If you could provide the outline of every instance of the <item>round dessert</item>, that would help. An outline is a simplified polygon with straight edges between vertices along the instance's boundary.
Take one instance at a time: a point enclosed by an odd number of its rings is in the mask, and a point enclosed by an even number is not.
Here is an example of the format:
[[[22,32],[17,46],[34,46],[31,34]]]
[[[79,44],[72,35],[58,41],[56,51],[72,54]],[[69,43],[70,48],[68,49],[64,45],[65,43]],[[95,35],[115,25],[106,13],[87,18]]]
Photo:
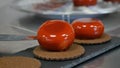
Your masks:
[[[104,31],[104,26],[101,20],[93,18],[80,18],[82,19],[77,19],[72,22],[72,25],[74,29],[76,38],[81,39],[92,39],[99,38],[103,35]]]
[[[115,3],[120,3],[120,0],[105,0],[103,1]]]
[[[65,50],[71,46],[74,40],[75,35],[74,31],[72,27],[68,22],[61,20],[49,20],[45,22],[40,26],[39,30],[38,28],[37,38],[39,43],[42,48],[47,50],[56,51],[61,51]]]
[[[76,7],[79,6],[92,6],[97,4],[97,0],[73,0],[74,7],[75,5]]]

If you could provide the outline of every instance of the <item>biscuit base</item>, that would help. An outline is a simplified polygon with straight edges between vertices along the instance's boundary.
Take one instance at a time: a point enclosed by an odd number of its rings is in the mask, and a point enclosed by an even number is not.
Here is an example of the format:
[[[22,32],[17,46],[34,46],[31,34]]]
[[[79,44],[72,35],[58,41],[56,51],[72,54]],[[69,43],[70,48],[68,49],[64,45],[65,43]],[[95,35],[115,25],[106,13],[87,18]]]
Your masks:
[[[72,44],[67,50],[58,52],[54,51],[48,51],[41,48],[41,46],[37,46],[33,51],[34,55],[39,58],[47,60],[64,60],[73,59],[79,57],[85,53],[85,49],[80,45],[76,44]]]
[[[0,57],[0,68],[40,68],[41,66],[41,62],[39,60],[32,58],[20,56],[3,56],[5,57]]]
[[[74,40],[74,43],[83,44],[98,44],[106,42],[111,40],[111,36],[105,33],[99,38],[87,40],[77,39]]]

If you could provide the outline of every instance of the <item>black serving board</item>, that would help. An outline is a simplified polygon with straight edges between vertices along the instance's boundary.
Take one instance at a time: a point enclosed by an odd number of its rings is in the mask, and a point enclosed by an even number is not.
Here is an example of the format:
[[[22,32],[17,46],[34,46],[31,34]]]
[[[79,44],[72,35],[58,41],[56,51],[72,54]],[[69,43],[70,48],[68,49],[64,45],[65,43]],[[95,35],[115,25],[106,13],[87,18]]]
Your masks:
[[[37,58],[36,59],[40,60],[42,64],[42,68],[70,68],[75,66],[88,60],[93,58],[106,52],[114,48],[119,46],[120,44],[120,38],[116,37],[112,37],[112,40],[108,42],[102,44],[94,45],[83,45],[86,51],[86,53],[82,56],[78,58],[70,60],[58,61],[50,61]],[[23,51],[19,52],[13,55],[18,56],[25,56],[35,58],[34,54],[32,53],[34,52],[32,52],[35,47],[31,48],[30,48]]]

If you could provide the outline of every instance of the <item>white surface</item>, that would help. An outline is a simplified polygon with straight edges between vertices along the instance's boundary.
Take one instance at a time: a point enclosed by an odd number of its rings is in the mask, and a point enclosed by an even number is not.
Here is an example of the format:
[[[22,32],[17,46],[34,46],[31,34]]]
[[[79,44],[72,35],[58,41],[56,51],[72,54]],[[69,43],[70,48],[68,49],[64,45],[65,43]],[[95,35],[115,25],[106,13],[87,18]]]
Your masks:
[[[18,23],[19,26],[20,24],[18,22],[18,18],[19,18],[26,15],[26,13],[22,13],[14,10],[9,7],[9,5],[12,0],[0,0],[0,34],[9,34],[24,35],[35,35],[35,33],[33,33],[25,31],[20,31],[16,29],[18,28],[15,28],[11,27],[11,24],[14,23]],[[38,45],[37,41],[31,41],[33,40],[29,41],[0,41],[0,53],[15,53],[28,48]],[[24,29],[23,27],[22,29]]]
[[[33,47],[38,45],[37,41],[0,41],[0,53],[12,53],[10,54],[18,52],[22,50],[24,50],[28,48]]]

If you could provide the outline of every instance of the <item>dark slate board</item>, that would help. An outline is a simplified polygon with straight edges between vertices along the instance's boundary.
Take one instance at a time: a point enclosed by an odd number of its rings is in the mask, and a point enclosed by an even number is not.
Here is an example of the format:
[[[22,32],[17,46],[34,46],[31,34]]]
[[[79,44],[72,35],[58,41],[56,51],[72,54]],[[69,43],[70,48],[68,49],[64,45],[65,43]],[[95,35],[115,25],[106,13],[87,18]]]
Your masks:
[[[49,61],[41,59],[38,60],[40,60],[42,64],[42,68],[70,68],[75,66],[88,60],[93,58],[94,57],[95,57],[104,53],[114,48],[119,46],[120,44],[120,38],[116,37],[112,37],[112,40],[108,42],[102,44],[96,45],[84,45],[85,50],[86,48],[86,53],[82,56],[78,58],[71,60],[57,61]],[[30,48],[26,50],[19,52],[13,55],[15,55],[31,57],[35,58],[32,52],[35,47],[31,48]]]

